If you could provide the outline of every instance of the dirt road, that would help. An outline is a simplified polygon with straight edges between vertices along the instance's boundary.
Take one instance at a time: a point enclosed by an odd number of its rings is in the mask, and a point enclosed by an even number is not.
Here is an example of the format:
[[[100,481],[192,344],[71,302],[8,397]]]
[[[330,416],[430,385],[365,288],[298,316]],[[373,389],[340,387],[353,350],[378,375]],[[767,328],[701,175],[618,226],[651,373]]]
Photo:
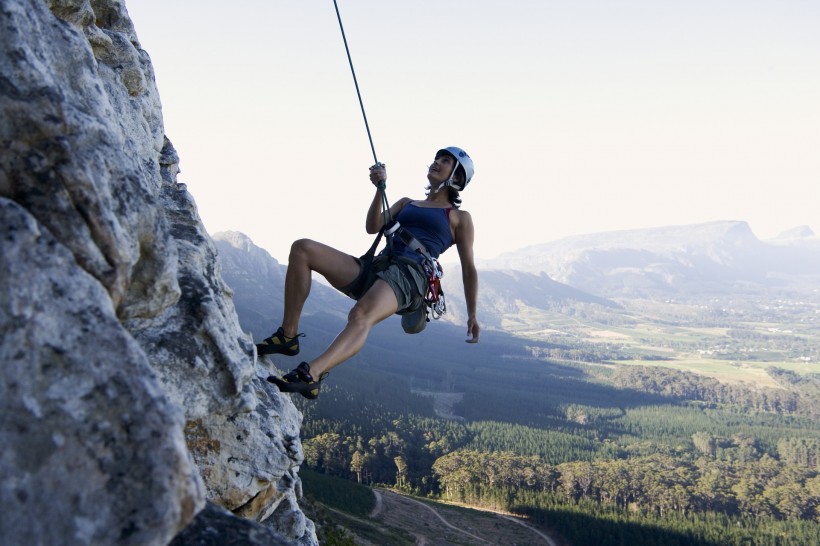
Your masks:
[[[403,529],[415,537],[417,546],[474,545],[491,545],[518,546],[542,544],[550,546],[557,546],[556,542],[550,537],[522,519],[511,516],[440,504],[430,504],[387,490],[373,490],[376,497],[376,506],[369,517],[387,526]]]
[[[415,390],[412,393],[434,399],[434,411],[437,416],[444,419],[463,421],[464,418],[455,414],[453,410],[455,405],[463,401],[464,393],[453,393]]]

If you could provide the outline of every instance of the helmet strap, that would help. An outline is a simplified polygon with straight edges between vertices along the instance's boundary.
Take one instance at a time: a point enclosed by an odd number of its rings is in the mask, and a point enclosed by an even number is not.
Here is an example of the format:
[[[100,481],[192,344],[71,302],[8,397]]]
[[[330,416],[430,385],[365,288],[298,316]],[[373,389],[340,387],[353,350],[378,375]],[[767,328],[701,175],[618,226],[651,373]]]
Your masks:
[[[458,187],[454,185],[454,181],[453,179],[456,172],[459,166],[461,165],[457,158],[451,156],[455,162],[455,165],[451,172],[449,178],[436,189],[434,193],[436,193],[440,190],[444,188],[453,186],[460,191]]]

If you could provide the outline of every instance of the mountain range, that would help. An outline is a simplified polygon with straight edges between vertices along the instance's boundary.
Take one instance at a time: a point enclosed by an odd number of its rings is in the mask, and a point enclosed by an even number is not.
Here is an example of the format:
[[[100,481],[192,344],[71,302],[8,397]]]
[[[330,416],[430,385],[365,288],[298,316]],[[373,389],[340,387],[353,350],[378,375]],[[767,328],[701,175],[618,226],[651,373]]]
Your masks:
[[[515,331],[531,323],[543,323],[543,315],[580,305],[595,306],[614,313],[629,299],[682,300],[695,301],[718,296],[748,296],[777,297],[784,294],[816,294],[820,273],[820,239],[807,227],[795,228],[768,242],[758,239],[745,222],[723,221],[702,224],[580,235],[521,249],[478,263],[480,283],[479,306],[481,324],[494,329]],[[285,267],[240,232],[222,232],[213,236],[219,252],[225,279],[236,290],[235,302],[245,329],[258,337],[279,325],[281,311]],[[318,318],[320,335],[328,341],[343,323],[351,301],[323,283],[316,281],[305,308],[306,319]],[[466,322],[461,275],[459,266],[447,266],[443,282],[449,310],[443,320],[461,328]]]
[[[534,274],[546,274],[553,280],[603,298],[621,299],[626,298],[698,298],[711,295],[777,289],[804,289],[820,275],[820,240],[806,225],[793,229],[772,240],[762,241],[754,235],[747,223],[739,221],[721,221],[694,225],[674,226],[573,236],[503,254],[496,259],[483,261],[478,265],[481,270],[519,271]]]

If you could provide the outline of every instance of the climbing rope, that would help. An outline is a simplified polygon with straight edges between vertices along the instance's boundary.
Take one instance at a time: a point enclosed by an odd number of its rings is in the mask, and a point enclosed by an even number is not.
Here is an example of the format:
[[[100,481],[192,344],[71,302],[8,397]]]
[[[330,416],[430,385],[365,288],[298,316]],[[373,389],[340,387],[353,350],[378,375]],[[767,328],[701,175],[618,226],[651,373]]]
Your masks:
[[[375,165],[379,165],[375,149],[360,90],[344,29],[337,2],[338,1],[334,0],[334,6],[343,40],[346,53],[354,83],[363,118]],[[384,217],[384,226],[392,225],[392,218],[390,214],[390,206],[386,196],[386,181],[380,180],[377,186],[380,193],[382,204],[382,213]],[[380,231],[379,237],[382,235]]]
[[[403,239],[408,238],[413,241],[404,241],[408,246],[417,248],[425,257],[424,267],[428,280],[428,290],[424,297],[424,302],[431,310],[434,319],[438,319],[446,312],[446,308],[443,291],[440,282],[443,272],[440,265],[436,259],[432,258],[422,244],[417,241],[408,231],[403,231],[398,222],[393,220],[390,211],[390,206],[386,196],[386,180],[381,180],[376,184],[380,194],[382,211],[384,220],[382,228],[367,253],[361,257],[363,267],[370,267],[377,247],[383,235],[387,235],[388,246],[392,244],[393,237],[396,233]],[[358,99],[366,129],[375,165],[381,165],[378,161],[358,82],[352,60],[337,2],[334,0],[334,5]]]
[[[342,21],[336,0],[334,0],[334,5],[347,56],[360,106],[364,121],[374,160],[374,164],[379,164],[376,153],[363,102],[355,72]]]

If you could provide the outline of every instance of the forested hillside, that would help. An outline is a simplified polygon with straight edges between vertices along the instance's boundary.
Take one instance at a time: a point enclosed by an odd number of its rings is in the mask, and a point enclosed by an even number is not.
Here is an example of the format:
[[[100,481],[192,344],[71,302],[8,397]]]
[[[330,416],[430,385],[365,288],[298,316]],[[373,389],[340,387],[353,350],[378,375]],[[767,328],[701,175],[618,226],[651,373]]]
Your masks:
[[[410,382],[368,363],[344,371],[316,403],[296,402],[305,413],[304,429],[306,464],[314,470],[365,483],[392,484],[407,491],[528,514],[580,544],[597,543],[592,539],[605,531],[615,545],[640,535],[641,544],[671,544],[669,532],[694,540],[686,543],[743,544],[816,544],[820,536],[820,433],[812,407],[799,404],[792,410],[743,407],[728,403],[705,403],[698,398],[659,390],[668,371],[650,368],[635,369],[646,381],[639,389],[616,386],[598,370],[581,365],[559,365],[523,359],[505,359],[503,370],[474,369],[461,405],[454,408],[464,421],[436,419],[430,399],[411,395]],[[706,393],[712,382],[690,374],[685,379]],[[520,387],[528,373],[534,375],[527,388]],[[776,542],[784,532],[792,542]]]

